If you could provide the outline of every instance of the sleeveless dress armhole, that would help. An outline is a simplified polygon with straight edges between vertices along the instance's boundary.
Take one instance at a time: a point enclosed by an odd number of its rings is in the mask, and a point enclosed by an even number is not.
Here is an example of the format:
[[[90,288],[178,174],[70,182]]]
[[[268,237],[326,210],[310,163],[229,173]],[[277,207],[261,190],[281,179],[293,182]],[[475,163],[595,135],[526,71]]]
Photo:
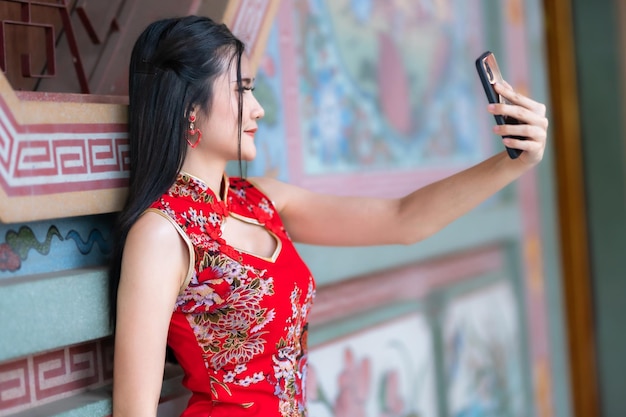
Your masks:
[[[185,243],[188,249],[189,253],[189,263],[186,276],[184,280],[179,289],[179,296],[183,291],[188,285],[194,272],[195,268],[195,253],[193,245],[191,241],[187,235],[177,223],[170,217],[166,214],[159,210],[155,208],[149,208],[144,211],[144,213],[151,212],[158,214],[169,221],[174,228]]]
[[[280,215],[280,212],[279,212],[274,200],[270,198],[268,194],[265,191],[257,182],[252,179],[246,177],[245,181],[246,181],[252,185],[257,191],[269,201],[270,201],[276,212],[276,213]]]

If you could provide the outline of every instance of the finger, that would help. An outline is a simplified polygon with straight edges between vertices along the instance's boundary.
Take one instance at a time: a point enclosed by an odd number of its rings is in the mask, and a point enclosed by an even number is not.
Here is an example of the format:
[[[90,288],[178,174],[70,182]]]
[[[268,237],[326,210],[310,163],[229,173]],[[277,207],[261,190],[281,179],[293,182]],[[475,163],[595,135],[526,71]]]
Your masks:
[[[503,145],[509,148],[515,149],[523,151],[529,155],[533,155],[532,159],[540,159],[545,149],[543,145],[533,141],[516,139],[512,138],[503,138],[502,141]]]
[[[516,91],[509,86],[501,84],[496,86],[496,91],[500,94],[510,103],[519,105],[529,109],[538,114],[545,116],[546,112],[546,108],[544,104],[536,101]]]
[[[531,156],[531,159],[541,159],[542,154],[545,150],[545,142],[536,141],[527,139],[525,140],[521,139],[517,139],[510,137],[502,138],[502,142],[506,147],[520,150],[526,152],[528,156]]]
[[[546,106],[542,103],[538,102],[527,97],[522,94],[515,91],[508,83],[504,82],[505,83],[496,83],[495,86],[496,91],[513,104],[517,104],[523,107],[527,108],[540,115],[545,117],[546,111]]]
[[[546,131],[538,126],[528,125],[512,125],[507,124],[503,125],[494,125],[493,132],[501,136],[516,136],[525,137],[527,141],[542,143],[546,141]]]
[[[519,105],[509,104],[493,104],[488,106],[488,110],[491,114],[513,117],[523,124],[536,125],[546,130],[548,126],[548,121],[546,117]]]

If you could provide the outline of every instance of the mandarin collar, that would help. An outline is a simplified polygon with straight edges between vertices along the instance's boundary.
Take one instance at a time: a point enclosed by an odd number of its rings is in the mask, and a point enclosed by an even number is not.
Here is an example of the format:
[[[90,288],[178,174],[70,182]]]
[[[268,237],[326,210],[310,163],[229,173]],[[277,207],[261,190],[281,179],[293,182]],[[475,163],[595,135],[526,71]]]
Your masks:
[[[190,184],[195,186],[204,193],[210,195],[214,197],[216,201],[220,201],[226,203],[227,201],[229,189],[229,177],[224,173],[222,177],[221,185],[221,189],[217,193],[213,190],[201,179],[185,171],[180,171],[178,175],[178,180],[185,184]]]

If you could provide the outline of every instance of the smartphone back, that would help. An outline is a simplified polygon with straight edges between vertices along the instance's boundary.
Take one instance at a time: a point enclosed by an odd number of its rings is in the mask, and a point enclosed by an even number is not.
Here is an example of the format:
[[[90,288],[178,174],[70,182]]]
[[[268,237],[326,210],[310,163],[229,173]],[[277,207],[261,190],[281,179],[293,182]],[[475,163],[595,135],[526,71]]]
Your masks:
[[[504,82],[495,55],[489,51],[485,51],[475,62],[477,71],[487,98],[489,103],[507,103],[506,100],[495,91],[494,84]],[[497,125],[512,124],[520,124],[517,119],[500,115],[494,115]],[[507,147],[507,151],[510,157],[514,159],[518,157],[523,151]],[[516,139],[526,139],[525,137],[508,135],[503,137],[508,137]]]

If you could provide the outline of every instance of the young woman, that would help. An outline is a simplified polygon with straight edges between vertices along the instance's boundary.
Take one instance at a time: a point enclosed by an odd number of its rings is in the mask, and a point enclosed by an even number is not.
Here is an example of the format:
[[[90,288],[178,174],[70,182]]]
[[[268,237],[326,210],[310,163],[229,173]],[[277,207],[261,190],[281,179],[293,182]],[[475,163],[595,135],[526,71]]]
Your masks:
[[[497,91],[513,103],[488,106],[488,112],[516,117],[521,125],[493,127],[496,134],[526,136],[527,141],[504,139],[504,144],[524,151],[515,161],[502,152],[475,166],[398,199],[383,199],[321,195],[268,178],[227,178],[225,170],[228,160],[254,160],[256,125],[265,112],[252,93],[254,80],[243,52],[245,46],[224,26],[202,17],[191,17],[162,20],[151,24],[138,39],[131,57],[129,121],[131,171],[128,200],[119,217],[117,247],[111,269],[112,320],[116,323],[113,396],[114,417],[156,416],[168,344],[185,372],[184,384],[193,394],[182,416],[306,416],[305,390],[307,318],[315,291],[314,279],[294,249],[293,242],[326,245],[360,245],[409,244],[427,238],[533,167],[543,158],[548,123],[544,106],[513,91],[508,85],[497,85]]]

